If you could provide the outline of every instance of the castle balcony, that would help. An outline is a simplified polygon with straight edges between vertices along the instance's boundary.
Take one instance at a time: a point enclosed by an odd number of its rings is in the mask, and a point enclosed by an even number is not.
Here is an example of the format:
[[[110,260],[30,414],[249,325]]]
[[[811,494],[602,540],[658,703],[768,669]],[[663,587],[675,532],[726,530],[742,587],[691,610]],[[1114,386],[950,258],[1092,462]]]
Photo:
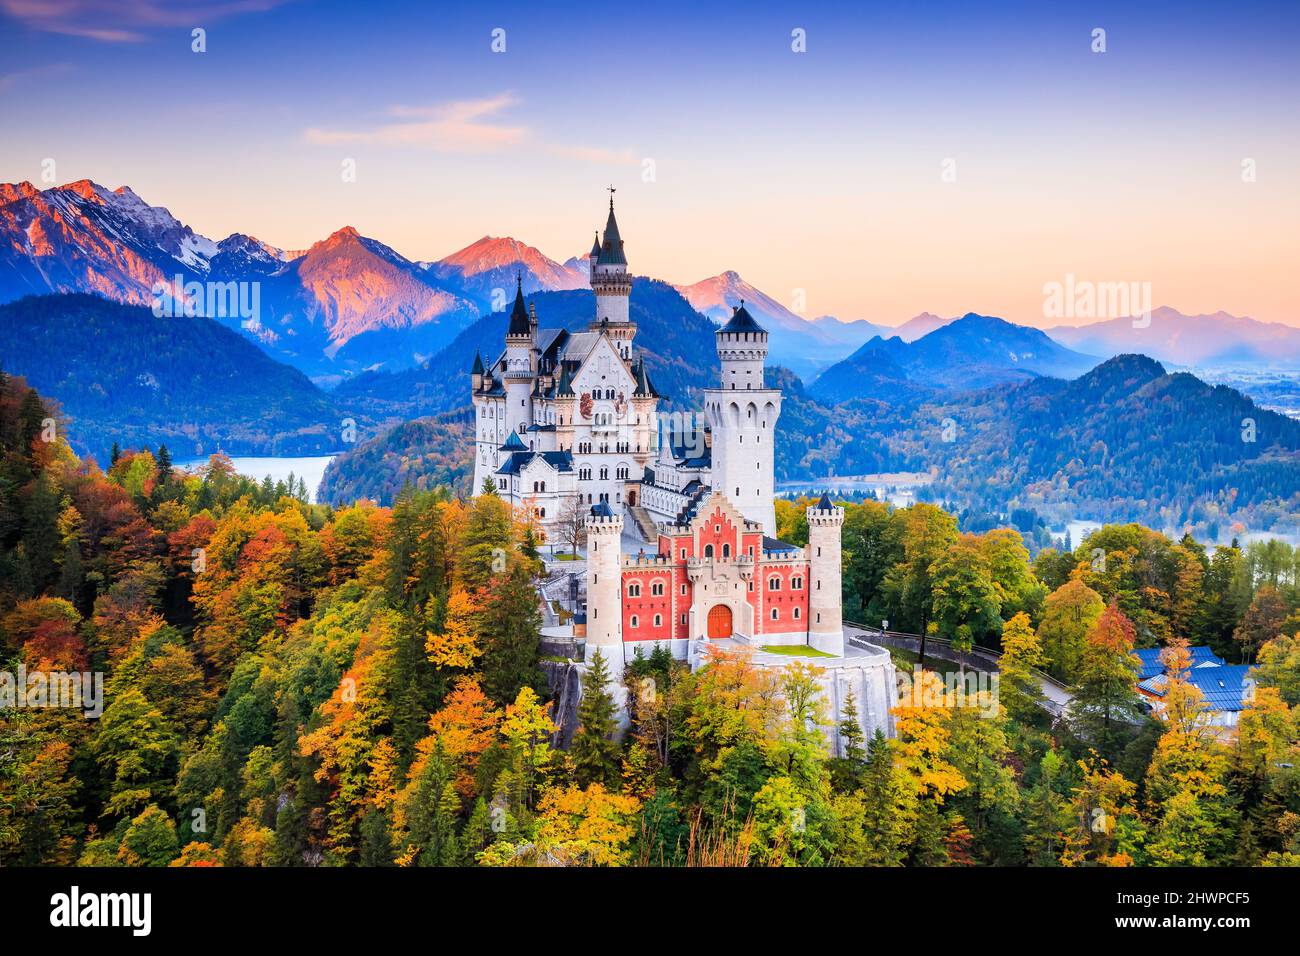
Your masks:
[[[717,577],[719,572],[725,572],[733,570],[744,580],[748,580],[752,577],[755,566],[755,559],[745,555],[732,558],[714,558],[696,557],[688,558],[686,562],[687,573],[691,580],[695,581],[706,576]]]

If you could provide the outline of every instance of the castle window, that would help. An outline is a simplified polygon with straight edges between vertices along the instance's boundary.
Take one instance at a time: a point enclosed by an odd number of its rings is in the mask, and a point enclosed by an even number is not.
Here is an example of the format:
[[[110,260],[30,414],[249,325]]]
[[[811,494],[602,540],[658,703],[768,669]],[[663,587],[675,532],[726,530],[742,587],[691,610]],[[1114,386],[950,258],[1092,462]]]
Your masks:
[[[817,623],[821,623],[821,616],[820,612],[818,612],[816,618]]]
[[[660,627],[662,624],[662,615],[656,614],[653,621],[655,627]]]
[[[770,591],[777,591],[781,590],[781,578],[774,576],[768,579],[768,587]]]
[[[725,542],[722,546],[722,558],[730,558],[730,545]]]
[[[652,583],[651,596],[663,596],[665,589],[662,581],[657,581]]]
[[[683,626],[687,624],[687,615],[683,613],[680,617],[680,622]]]
[[[684,597],[687,593],[687,585],[683,583],[680,587],[680,592]]]
[[[639,618],[635,615],[631,615],[630,620],[629,626],[633,629],[637,628],[639,624]]]
[[[800,590],[803,586],[802,577],[796,576],[791,579],[791,590]]]
[[[779,621],[779,608],[772,608],[770,613],[771,621]]]
[[[628,593],[629,597],[639,597],[641,593],[641,584],[634,582],[628,585]]]
[[[703,555],[706,558],[713,558],[714,554],[713,544],[706,544],[704,548]]]
[[[801,609],[797,606],[793,608],[793,618],[798,621],[801,617]]]
[[[684,560],[687,558],[687,551],[685,548],[681,549],[681,559]]]

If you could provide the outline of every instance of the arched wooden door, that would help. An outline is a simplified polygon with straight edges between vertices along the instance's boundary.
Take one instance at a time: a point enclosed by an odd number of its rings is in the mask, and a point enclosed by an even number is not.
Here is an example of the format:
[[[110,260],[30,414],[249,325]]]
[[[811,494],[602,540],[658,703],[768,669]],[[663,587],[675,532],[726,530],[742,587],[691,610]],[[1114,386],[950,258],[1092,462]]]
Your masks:
[[[726,605],[716,605],[709,612],[707,619],[707,636],[711,640],[732,638],[733,630],[733,622],[731,609]]]

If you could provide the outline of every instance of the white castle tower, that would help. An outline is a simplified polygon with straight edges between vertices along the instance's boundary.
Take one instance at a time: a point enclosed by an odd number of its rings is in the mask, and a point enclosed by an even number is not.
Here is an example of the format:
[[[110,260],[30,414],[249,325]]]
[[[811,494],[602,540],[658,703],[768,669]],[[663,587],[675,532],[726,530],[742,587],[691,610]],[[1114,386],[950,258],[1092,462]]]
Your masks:
[[[841,543],[844,509],[834,505],[824,493],[819,502],[807,509],[809,536],[807,549],[810,581],[809,608],[809,644],[817,649],[840,656],[844,651],[841,585]]]
[[[712,488],[727,496],[746,518],[760,523],[768,536],[776,538],[774,503],[774,434],[782,400],[780,390],[765,388],[765,362],[768,350],[768,334],[749,314],[742,302],[729,321],[716,332],[716,347],[721,367],[721,387],[704,391],[704,402],[712,433]]]
[[[598,237],[590,256],[590,281],[596,297],[596,312],[590,327],[594,331],[607,328],[624,359],[631,358],[631,343],[636,333],[635,324],[630,321],[629,300],[632,283],[614,211],[613,194],[614,188],[610,186],[610,206],[602,243]]]
[[[518,434],[532,422],[531,396],[533,391],[533,379],[535,370],[533,364],[536,335],[536,321],[531,318],[523,298],[521,277],[517,277],[517,291],[505,340],[506,346],[504,381],[506,396],[505,407],[507,430]]]
[[[602,502],[593,507],[585,520],[587,543],[587,611],[585,662],[590,663],[596,651],[600,650],[613,675],[621,675],[625,666],[622,635],[622,608],[621,539],[624,518]]]

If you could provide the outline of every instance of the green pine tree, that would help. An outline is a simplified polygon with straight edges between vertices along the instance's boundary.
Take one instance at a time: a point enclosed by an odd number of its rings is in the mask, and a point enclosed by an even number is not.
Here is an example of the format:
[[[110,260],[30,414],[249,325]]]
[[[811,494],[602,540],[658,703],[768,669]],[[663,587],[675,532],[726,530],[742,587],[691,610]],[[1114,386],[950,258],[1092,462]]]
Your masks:
[[[617,783],[619,768],[619,746],[613,739],[617,729],[615,702],[606,688],[610,680],[609,670],[602,653],[597,651],[582,678],[582,693],[577,711],[578,725],[570,750],[578,783],[585,787],[596,781],[612,788]]]

